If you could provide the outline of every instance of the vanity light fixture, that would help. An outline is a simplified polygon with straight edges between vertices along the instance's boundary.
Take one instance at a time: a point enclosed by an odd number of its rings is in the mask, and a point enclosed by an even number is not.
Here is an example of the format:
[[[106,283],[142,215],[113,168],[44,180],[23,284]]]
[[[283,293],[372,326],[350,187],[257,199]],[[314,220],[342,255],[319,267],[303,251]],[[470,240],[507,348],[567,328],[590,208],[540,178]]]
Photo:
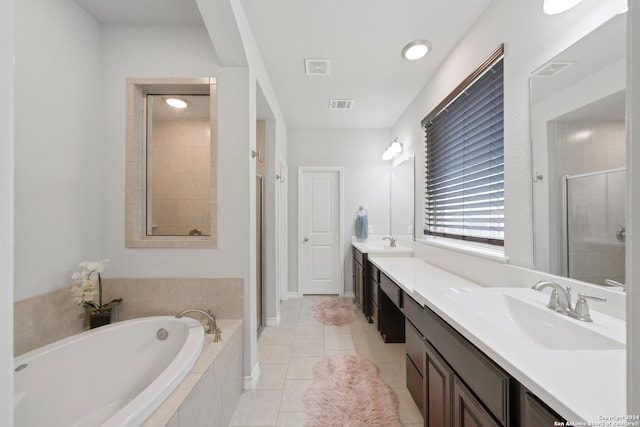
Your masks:
[[[431,50],[432,46],[431,42],[427,40],[415,40],[405,46],[402,50],[402,57],[407,60],[411,61],[420,59],[427,55],[427,53]]]
[[[383,154],[382,159],[385,160],[390,160],[392,159],[403,152],[403,144],[399,141],[397,137],[396,137],[392,143],[387,147]]]
[[[572,8],[581,2],[583,0],[544,0],[543,6],[543,10],[545,14],[549,15],[553,15],[561,13],[566,11]]]
[[[184,100],[179,98],[166,98],[165,101],[168,105],[174,108],[181,109],[185,109],[188,105],[187,101]]]

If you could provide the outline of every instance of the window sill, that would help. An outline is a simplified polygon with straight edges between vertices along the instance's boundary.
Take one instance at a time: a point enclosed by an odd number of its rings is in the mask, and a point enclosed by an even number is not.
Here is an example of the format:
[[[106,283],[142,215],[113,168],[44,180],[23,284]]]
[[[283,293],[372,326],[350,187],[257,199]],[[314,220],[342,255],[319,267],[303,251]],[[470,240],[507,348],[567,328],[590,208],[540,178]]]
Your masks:
[[[502,263],[508,263],[508,258],[504,253],[504,248],[486,244],[439,237],[425,236],[421,239],[416,239],[416,242],[431,246],[447,249],[469,255],[475,256]]]

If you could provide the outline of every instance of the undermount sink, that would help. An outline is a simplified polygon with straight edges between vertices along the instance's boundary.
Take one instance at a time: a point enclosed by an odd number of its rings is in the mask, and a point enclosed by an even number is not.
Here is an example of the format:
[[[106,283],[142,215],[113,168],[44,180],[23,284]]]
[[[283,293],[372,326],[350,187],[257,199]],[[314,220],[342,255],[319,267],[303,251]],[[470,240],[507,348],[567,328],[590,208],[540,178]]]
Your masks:
[[[512,337],[520,337],[536,345],[552,350],[616,350],[625,348],[625,344],[609,337],[597,331],[598,325],[586,324],[558,313],[547,308],[543,299],[548,297],[541,293],[543,300],[536,293],[540,292],[528,289],[496,288],[484,289],[451,289],[446,296],[467,314],[472,316],[474,322],[488,323],[487,327],[491,327],[504,334],[505,338]]]

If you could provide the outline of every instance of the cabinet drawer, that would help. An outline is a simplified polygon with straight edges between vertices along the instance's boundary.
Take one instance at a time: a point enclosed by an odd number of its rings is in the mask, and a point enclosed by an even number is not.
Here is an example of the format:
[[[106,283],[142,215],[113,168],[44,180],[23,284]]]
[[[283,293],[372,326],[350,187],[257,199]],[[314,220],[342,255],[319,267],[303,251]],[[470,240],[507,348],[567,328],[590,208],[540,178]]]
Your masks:
[[[398,308],[402,308],[401,301],[401,296],[402,292],[400,288],[384,274],[380,274],[380,288]]]
[[[405,336],[406,344],[406,352],[413,362],[413,363],[423,377],[424,375],[424,348],[423,337],[415,327],[407,319],[405,323],[406,332]]]
[[[424,322],[425,319],[424,314],[424,307],[416,301],[403,291],[403,299],[402,297],[403,306],[402,311],[406,318],[411,321],[411,322],[421,335],[424,335],[424,331],[425,327]]]
[[[510,377],[485,355],[427,307],[424,308],[425,324],[424,336],[440,354],[474,394],[479,398],[498,421],[504,425],[508,425],[509,413]]]
[[[380,274],[378,268],[373,264],[370,261],[368,264],[368,270],[369,276],[374,282],[379,283],[380,278],[379,280]]]
[[[423,377],[407,354],[406,361],[406,386],[418,408],[421,414],[423,413],[423,403],[424,401],[423,396],[424,390]]]

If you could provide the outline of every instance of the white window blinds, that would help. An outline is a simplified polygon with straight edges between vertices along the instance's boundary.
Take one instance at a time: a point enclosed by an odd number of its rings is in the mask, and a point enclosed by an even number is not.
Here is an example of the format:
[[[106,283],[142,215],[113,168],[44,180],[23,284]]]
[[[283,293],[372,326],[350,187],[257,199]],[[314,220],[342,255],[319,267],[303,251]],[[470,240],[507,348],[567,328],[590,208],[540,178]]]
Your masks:
[[[484,64],[470,76],[429,115],[422,122],[426,135],[425,234],[484,242],[496,245],[504,245],[504,167],[503,106],[503,48],[501,45]]]

